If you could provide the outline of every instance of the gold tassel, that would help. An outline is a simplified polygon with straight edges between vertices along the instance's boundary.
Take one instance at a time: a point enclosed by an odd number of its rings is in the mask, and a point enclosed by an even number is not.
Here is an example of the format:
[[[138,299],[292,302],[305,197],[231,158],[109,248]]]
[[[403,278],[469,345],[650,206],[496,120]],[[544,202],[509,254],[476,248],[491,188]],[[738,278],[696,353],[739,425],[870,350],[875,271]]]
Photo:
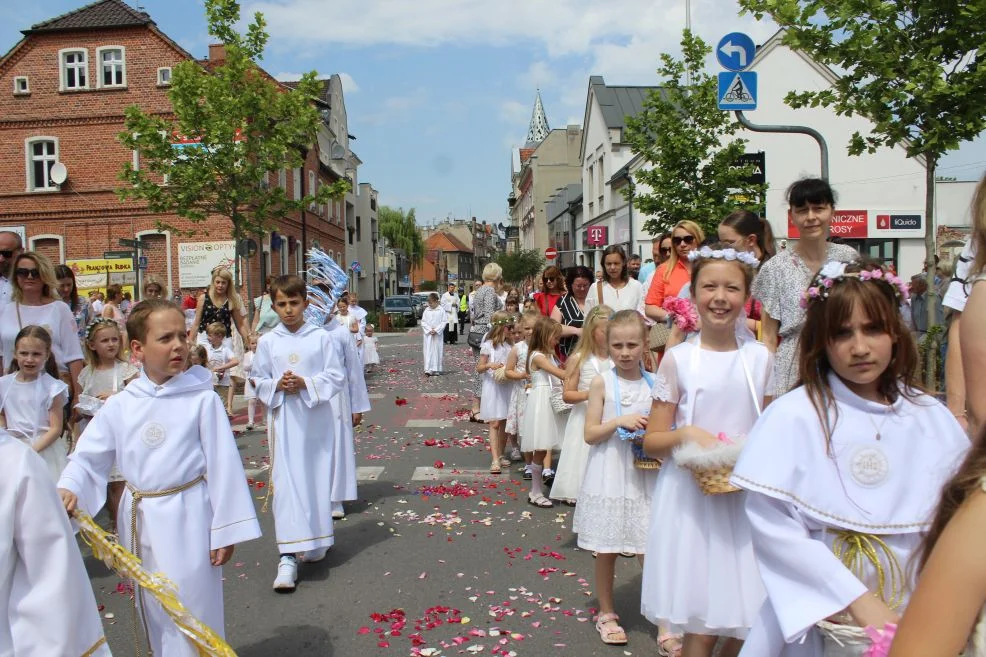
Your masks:
[[[877,594],[891,610],[898,610],[904,603],[906,580],[904,573],[894,552],[879,536],[844,530],[833,530],[836,539],[832,546],[833,552],[856,577],[864,582],[866,563],[872,564],[877,576]],[[889,584],[889,597],[887,595]]]
[[[116,539],[101,528],[92,517],[77,509],[72,515],[79,527],[83,540],[93,549],[93,554],[122,577],[129,578],[155,598],[180,630],[195,646],[200,657],[235,657],[236,653],[217,633],[190,614],[179,599],[175,585],[162,574],[153,574],[144,569],[139,558],[119,544]]]

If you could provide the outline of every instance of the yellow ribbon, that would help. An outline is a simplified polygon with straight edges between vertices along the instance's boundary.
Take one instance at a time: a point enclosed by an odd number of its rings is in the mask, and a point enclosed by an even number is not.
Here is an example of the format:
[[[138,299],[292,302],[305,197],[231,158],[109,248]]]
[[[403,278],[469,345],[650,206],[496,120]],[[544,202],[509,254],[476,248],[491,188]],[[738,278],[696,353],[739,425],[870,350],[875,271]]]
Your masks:
[[[91,547],[93,554],[122,577],[129,578],[138,586],[154,597],[183,634],[194,644],[200,657],[235,657],[236,653],[215,631],[190,614],[178,597],[176,586],[162,574],[149,572],[142,567],[140,559],[117,542],[116,538],[105,531],[88,515],[77,509],[73,515],[79,527],[83,540]]]
[[[904,572],[893,550],[877,535],[860,533],[846,530],[832,530],[836,538],[832,546],[833,553],[859,580],[864,581],[866,565],[871,565],[876,572],[877,582],[877,594],[891,610],[898,610],[903,604],[906,591],[906,580]]]

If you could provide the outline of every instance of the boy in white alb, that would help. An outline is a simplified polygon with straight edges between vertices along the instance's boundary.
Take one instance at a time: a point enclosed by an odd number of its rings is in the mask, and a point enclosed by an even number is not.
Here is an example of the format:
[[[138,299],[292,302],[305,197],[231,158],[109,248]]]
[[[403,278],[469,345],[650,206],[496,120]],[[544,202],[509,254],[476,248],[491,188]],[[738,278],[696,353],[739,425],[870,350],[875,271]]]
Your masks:
[[[332,517],[338,519],[345,516],[343,502],[357,499],[357,482],[354,429],[362,420],[362,414],[371,409],[363,370],[358,351],[348,331],[339,323],[329,319],[324,327],[331,338],[335,349],[334,362],[340,364],[346,375],[346,384],[331,400],[335,424],[335,438],[332,463],[331,485]]]
[[[151,298],[136,305],[126,325],[132,351],[143,367],[142,375],[117,394],[110,397],[84,431],[58,484],[63,503],[70,514],[77,506],[93,516],[105,503],[108,476],[115,462],[127,485],[119,510],[120,543],[141,558],[147,571],[163,573],[175,586],[189,612],[220,635],[224,635],[223,583],[221,566],[231,558],[235,544],[261,536],[245,474],[222,404],[213,391],[211,372],[196,365],[184,372],[189,349],[182,312],[170,301]],[[157,603],[138,591],[137,597],[151,653],[169,657],[194,657],[199,653]]]
[[[4,485],[0,487],[0,521],[5,529],[0,546],[0,617],[8,621],[0,625],[0,655],[88,655],[106,657],[111,654],[106,642],[91,585],[67,517],[51,483],[49,472],[45,464],[30,447],[0,429],[0,460],[4,465]]]
[[[229,399],[229,388],[231,384],[230,370],[240,363],[232,349],[224,344],[226,333],[225,326],[219,322],[214,322],[208,326],[206,330],[208,342],[206,349],[208,357],[208,368],[217,376],[214,389],[223,402],[228,416],[232,414],[232,409]]]
[[[276,539],[280,557],[274,589],[280,592],[294,591],[297,577],[297,552],[307,561],[320,561],[334,541],[331,508],[331,475],[336,436],[334,413],[330,400],[342,390],[345,383],[345,373],[336,355],[337,351],[328,332],[306,321],[304,312],[308,304],[306,284],[298,276],[280,276],[271,285],[272,306],[282,322],[275,329],[261,337],[253,363],[251,376],[258,397],[267,409],[268,442],[271,455],[271,487]]]

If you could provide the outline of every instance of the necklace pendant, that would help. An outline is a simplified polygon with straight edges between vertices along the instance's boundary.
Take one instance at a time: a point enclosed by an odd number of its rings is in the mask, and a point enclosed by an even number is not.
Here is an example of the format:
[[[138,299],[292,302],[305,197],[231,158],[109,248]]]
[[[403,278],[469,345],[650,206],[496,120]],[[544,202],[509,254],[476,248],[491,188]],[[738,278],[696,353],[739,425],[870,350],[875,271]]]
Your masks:
[[[878,441],[882,440],[881,439],[881,434],[878,432],[877,431],[875,438]]]

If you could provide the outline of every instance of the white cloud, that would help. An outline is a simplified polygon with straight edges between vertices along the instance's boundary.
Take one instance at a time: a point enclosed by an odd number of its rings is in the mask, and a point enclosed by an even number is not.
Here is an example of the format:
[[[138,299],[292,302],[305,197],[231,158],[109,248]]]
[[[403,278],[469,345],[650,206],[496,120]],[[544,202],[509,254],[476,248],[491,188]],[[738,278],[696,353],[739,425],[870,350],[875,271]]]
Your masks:
[[[342,84],[343,90],[345,94],[352,94],[357,92],[361,89],[350,74],[341,71],[339,74]]]
[[[285,82],[295,82],[300,81],[304,74],[300,73],[286,72],[281,72],[274,76],[278,81]]]
[[[532,89],[549,87],[555,82],[556,76],[549,63],[539,60],[531,63],[527,70],[518,77],[518,82],[524,87]]]
[[[528,102],[522,102],[517,100],[509,99],[501,101],[499,105],[499,111],[500,119],[506,123],[515,124],[521,121],[529,121],[534,103],[533,96]]]

